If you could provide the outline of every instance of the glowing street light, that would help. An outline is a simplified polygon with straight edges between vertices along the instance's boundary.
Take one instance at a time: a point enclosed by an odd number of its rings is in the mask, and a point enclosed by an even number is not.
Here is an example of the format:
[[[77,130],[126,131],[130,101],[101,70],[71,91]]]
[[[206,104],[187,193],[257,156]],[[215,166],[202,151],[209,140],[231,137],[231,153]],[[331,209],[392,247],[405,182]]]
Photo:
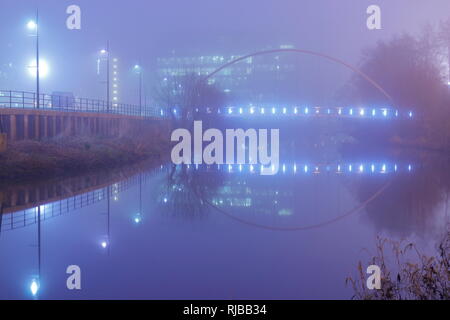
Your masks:
[[[49,68],[48,63],[44,60],[41,59],[39,62],[39,75],[41,78],[45,78],[48,74],[49,72]],[[36,60],[31,60],[28,66],[29,74],[29,75],[34,78],[37,78],[37,69],[38,69]]]
[[[30,20],[27,24],[27,28],[30,30],[36,30],[37,28],[37,24],[34,20]]]

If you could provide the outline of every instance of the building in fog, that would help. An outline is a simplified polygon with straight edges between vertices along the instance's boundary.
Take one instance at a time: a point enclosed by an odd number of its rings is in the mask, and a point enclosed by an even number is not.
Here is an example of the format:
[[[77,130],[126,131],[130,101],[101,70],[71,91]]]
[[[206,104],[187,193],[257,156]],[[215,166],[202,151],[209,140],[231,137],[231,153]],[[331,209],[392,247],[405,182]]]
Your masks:
[[[294,99],[295,91],[294,87],[296,78],[299,74],[298,64],[296,62],[296,55],[281,53],[250,57],[229,66],[212,77],[208,79],[208,83],[216,86],[224,92],[233,101],[244,103],[256,103],[261,102],[272,103],[281,99]],[[173,86],[182,82],[182,78],[190,74],[195,74],[199,76],[206,76],[225,64],[238,58],[247,55],[247,53],[225,55],[220,54],[212,55],[205,55],[185,56],[172,54],[171,56],[157,58],[156,81],[161,85]],[[277,48],[286,49],[293,48],[293,45],[282,45]],[[272,47],[265,50],[275,49]]]

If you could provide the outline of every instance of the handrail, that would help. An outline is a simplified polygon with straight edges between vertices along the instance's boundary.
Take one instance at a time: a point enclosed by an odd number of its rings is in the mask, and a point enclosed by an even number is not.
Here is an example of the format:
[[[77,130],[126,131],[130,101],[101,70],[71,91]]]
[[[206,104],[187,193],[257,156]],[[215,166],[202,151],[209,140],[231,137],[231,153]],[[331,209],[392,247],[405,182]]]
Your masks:
[[[103,100],[78,97],[66,95],[48,94],[39,94],[39,109],[46,110],[50,110],[70,112],[84,112],[101,113],[148,117],[154,118],[156,117],[161,118],[162,113],[158,108],[146,105],[143,106],[113,102],[109,102],[109,108],[107,102]],[[36,93],[32,92],[8,90],[0,90],[0,108],[10,108],[37,109]]]

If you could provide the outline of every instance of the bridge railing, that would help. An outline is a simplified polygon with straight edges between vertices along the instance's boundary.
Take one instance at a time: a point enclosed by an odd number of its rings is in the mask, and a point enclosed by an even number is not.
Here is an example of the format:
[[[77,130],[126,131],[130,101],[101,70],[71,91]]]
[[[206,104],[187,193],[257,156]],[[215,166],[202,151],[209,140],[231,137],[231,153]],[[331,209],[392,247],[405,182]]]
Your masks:
[[[110,197],[111,201],[118,201],[122,193],[137,185],[141,181],[144,185],[152,178],[159,174],[160,170],[155,170],[145,173],[141,173],[127,178],[118,182],[111,184],[109,189],[106,187],[101,187],[97,189],[76,195],[66,197],[62,199],[53,201],[39,205],[41,209],[41,221],[49,220],[51,218],[64,215],[103,201]],[[37,223],[38,219],[37,204],[35,207],[10,213],[4,213],[0,218],[0,232],[25,227]]]
[[[108,102],[102,100],[77,97],[67,95],[45,94],[39,94],[38,100],[36,93],[32,92],[5,90],[0,90],[0,108],[10,108],[37,109],[39,104],[39,109],[46,110],[73,112],[83,112],[102,113],[149,117],[161,117],[162,112],[157,108],[151,106],[145,105],[140,106],[131,104],[118,103],[114,101]]]

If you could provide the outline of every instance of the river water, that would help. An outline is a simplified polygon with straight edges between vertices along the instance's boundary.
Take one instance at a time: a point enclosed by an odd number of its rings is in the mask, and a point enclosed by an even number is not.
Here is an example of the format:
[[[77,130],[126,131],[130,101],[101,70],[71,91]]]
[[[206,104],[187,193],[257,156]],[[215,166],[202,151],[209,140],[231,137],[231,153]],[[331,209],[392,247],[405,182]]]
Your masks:
[[[350,299],[354,292],[345,283],[345,279],[356,274],[359,260],[365,265],[373,254],[377,236],[414,241],[423,252],[432,254],[448,219],[447,207],[450,179],[447,160],[371,155],[364,161],[341,158],[337,161],[289,161],[280,165],[280,171],[274,176],[260,176],[258,166],[173,166],[167,163],[118,171],[113,174],[94,174],[31,184],[4,187],[1,192],[3,199],[0,240],[0,299],[97,299],[101,298],[176,299]],[[66,268],[75,264],[81,268],[81,290],[68,290]]]

